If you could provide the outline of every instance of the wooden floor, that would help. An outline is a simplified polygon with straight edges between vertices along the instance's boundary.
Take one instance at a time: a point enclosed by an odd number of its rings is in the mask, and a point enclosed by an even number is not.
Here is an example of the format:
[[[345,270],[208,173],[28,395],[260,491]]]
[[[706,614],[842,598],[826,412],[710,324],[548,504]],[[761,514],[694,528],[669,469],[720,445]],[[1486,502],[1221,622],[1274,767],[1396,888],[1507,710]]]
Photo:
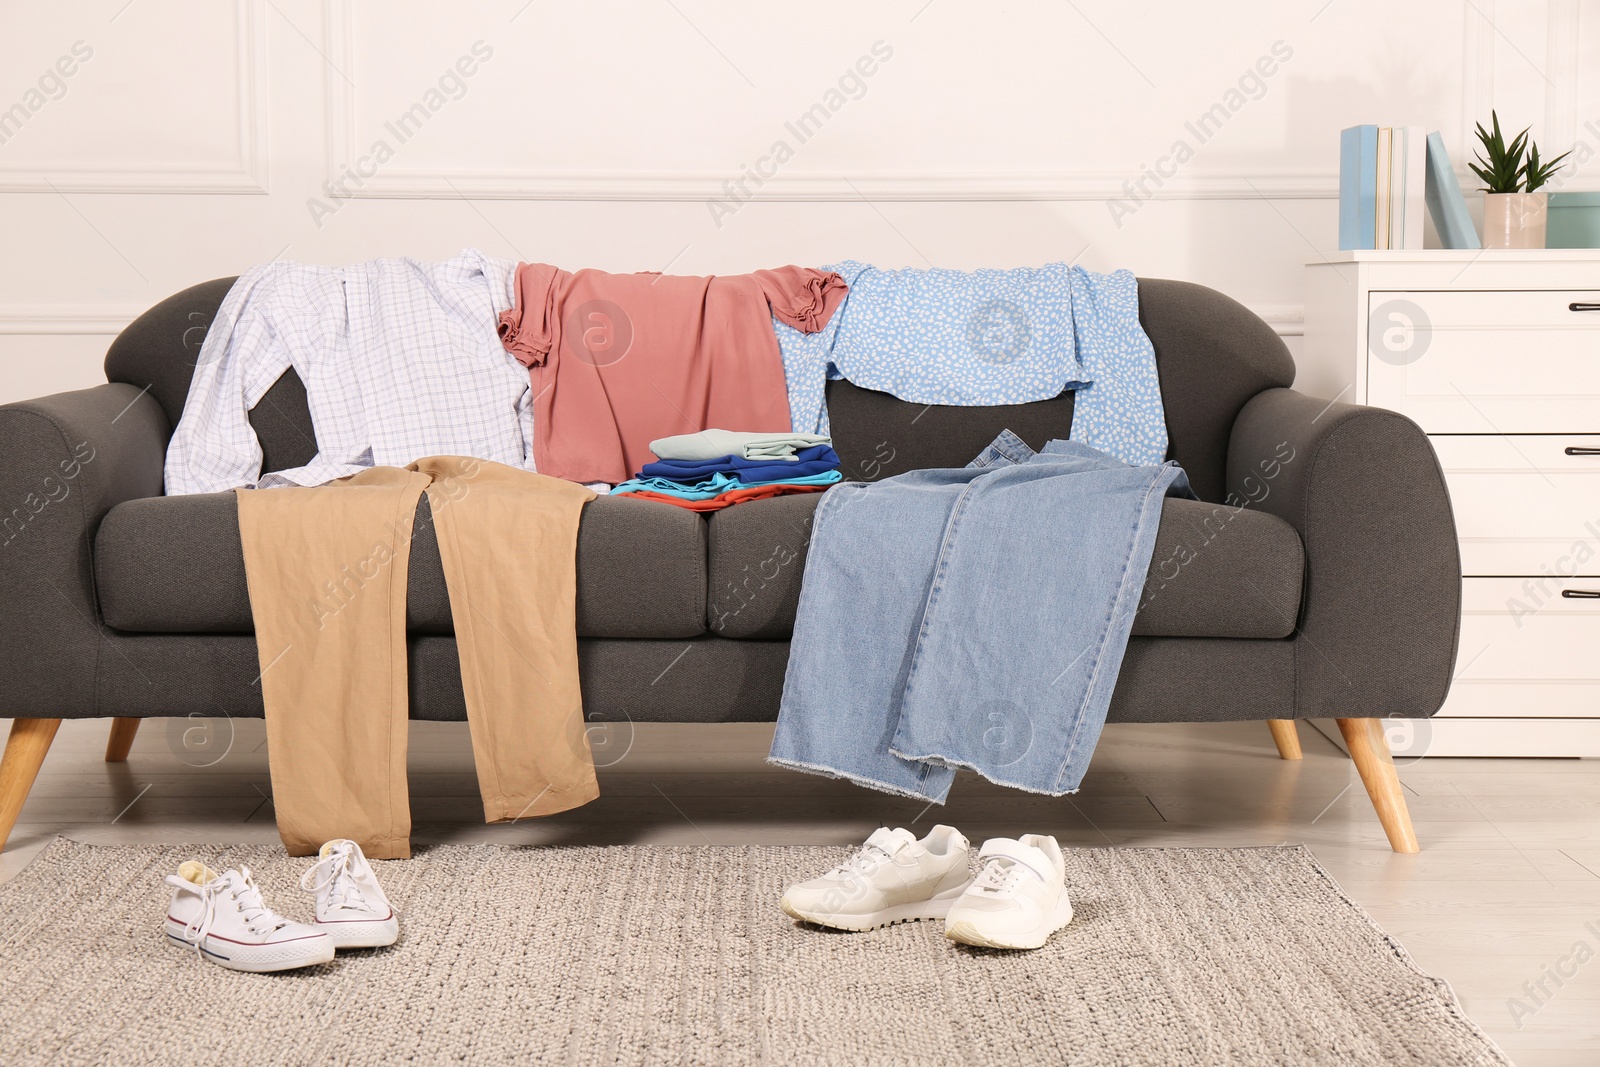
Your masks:
[[[963,775],[946,807],[933,809],[828,780],[765,767],[771,726],[642,726],[597,738],[603,798],[567,815],[496,828],[482,825],[466,728],[459,724],[415,723],[411,780],[416,843],[492,841],[514,843],[853,843],[882,823],[925,829],[936,821],[952,823],[973,838],[1047,831],[1071,847],[1236,846],[1304,842],[1346,890],[1431,973],[1449,980],[1471,1016],[1522,1066],[1600,1064],[1600,760],[1423,760],[1401,770],[1423,852],[1412,857],[1392,854],[1349,760],[1323,736],[1302,723],[1303,762],[1280,761],[1264,724],[1110,727],[1079,796],[1055,799],[1011,792]],[[0,865],[0,880],[11,877],[57,833],[90,842],[276,842],[261,721],[196,722],[154,719],[145,724],[125,765],[103,763],[108,721],[64,723]]]

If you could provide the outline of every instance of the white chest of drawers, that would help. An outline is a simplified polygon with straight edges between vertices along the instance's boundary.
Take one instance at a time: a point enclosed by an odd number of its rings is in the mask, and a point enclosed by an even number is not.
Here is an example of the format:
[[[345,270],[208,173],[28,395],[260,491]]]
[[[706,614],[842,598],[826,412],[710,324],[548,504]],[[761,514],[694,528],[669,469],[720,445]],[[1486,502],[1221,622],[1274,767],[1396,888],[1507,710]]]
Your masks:
[[[1426,727],[1425,754],[1440,756],[1600,756],[1600,250],[1474,251],[1343,252],[1308,265],[1304,360],[1346,400],[1393,409],[1416,421],[1432,440],[1450,489],[1460,542],[1464,580],[1462,625],[1455,680],[1444,708]]]

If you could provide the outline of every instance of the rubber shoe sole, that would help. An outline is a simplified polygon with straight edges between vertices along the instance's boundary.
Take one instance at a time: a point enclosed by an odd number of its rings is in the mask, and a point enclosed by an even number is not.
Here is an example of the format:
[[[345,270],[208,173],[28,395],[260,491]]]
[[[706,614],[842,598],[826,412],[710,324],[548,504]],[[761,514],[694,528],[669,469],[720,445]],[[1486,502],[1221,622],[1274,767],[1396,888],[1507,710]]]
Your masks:
[[[381,920],[366,920],[325,922],[318,920],[313,925],[327,934],[337,950],[386,947],[395,943],[399,935],[398,918],[391,912],[390,916]]]
[[[1068,894],[1064,891],[1052,914],[1033,930],[1004,932],[982,930],[972,921],[963,919],[946,925],[945,935],[949,940],[975,947],[1009,950],[1030,950],[1042,947],[1052,935],[1070,923],[1073,912]]]
[[[201,943],[200,950],[205,959],[226,968],[249,973],[269,973],[323,964],[333,961],[335,947],[331,937],[302,938],[284,942],[254,945],[208,936]],[[193,950],[196,946],[181,935],[181,930],[168,923],[166,931],[170,943],[186,950]]]
[[[854,932],[864,932],[885,926],[914,921],[943,919],[962,891],[959,887],[946,899],[935,898],[898,905],[872,912],[856,914],[809,912],[795,907],[786,896],[780,903],[782,910],[792,918],[824,927]]]

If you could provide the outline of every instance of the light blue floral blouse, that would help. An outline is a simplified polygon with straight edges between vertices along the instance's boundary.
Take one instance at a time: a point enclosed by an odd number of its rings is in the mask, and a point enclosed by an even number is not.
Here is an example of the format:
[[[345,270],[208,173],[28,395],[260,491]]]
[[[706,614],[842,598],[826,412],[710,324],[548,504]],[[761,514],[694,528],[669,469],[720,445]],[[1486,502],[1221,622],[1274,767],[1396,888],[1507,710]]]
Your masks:
[[[774,320],[786,374],[794,432],[829,433],[824,382],[834,377],[920,404],[987,406],[1023,403],[1051,398],[1068,388],[1077,390],[1070,438],[1137,465],[1157,465],[1165,461],[1168,442],[1153,349],[1138,320],[1138,282],[1127,269],[1101,275],[1064,263],[1008,270],[882,270],[850,260],[822,268],[840,273],[851,292],[821,332],[807,335]]]

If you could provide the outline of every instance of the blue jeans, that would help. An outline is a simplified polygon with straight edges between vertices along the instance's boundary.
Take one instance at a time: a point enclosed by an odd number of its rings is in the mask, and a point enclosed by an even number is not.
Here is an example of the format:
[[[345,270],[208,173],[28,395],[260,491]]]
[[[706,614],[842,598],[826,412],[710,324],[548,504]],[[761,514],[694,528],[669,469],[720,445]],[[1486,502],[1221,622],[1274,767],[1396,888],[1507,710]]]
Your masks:
[[[970,767],[999,784],[1056,796],[1077,790],[1100,733],[1148,570],[1165,495],[1189,493],[1186,476],[1175,463],[1137,468],[1078,442],[1051,440],[1039,454],[1006,430],[967,468],[918,470],[874,483],[844,482],[826,492],[817,507],[770,763],[844,778],[891,793],[943,802],[958,767]]]

